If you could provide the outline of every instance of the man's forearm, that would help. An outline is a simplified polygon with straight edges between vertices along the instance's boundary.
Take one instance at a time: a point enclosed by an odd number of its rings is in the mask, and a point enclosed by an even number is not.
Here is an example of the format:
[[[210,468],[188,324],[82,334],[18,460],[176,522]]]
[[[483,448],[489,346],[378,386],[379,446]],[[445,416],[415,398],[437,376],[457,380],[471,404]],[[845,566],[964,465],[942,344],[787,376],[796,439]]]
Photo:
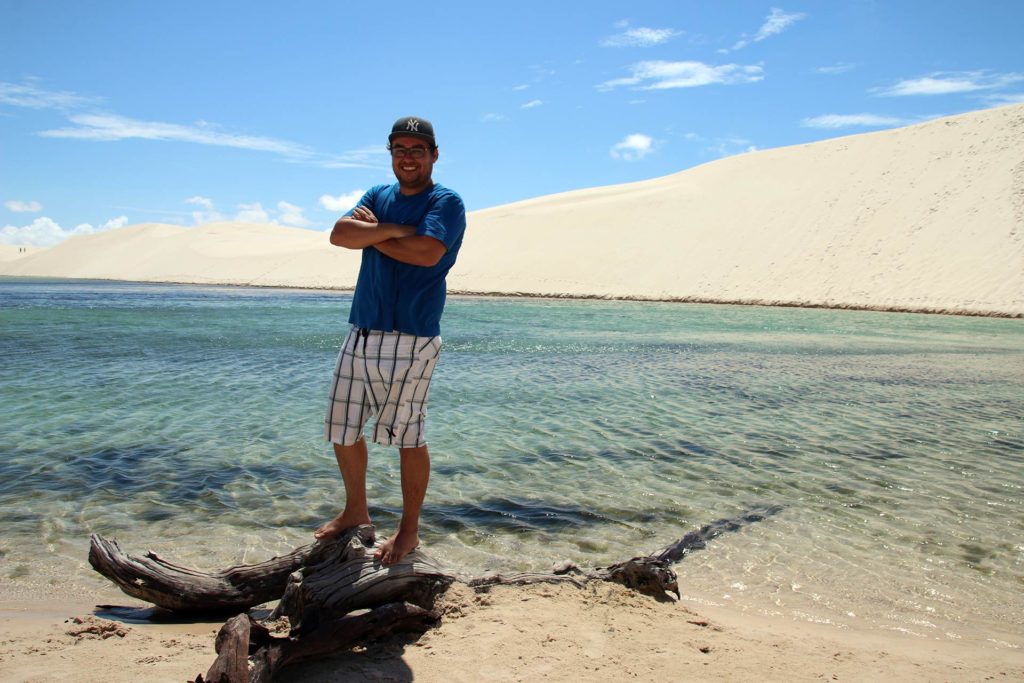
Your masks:
[[[412,226],[364,221],[349,217],[345,217],[337,220],[330,237],[331,244],[350,249],[363,249],[391,239],[404,237],[415,234],[415,228]]]
[[[410,265],[430,267],[438,263],[446,251],[444,244],[438,239],[428,236],[419,236],[413,235],[400,238],[390,239],[374,244],[373,248],[396,260]]]

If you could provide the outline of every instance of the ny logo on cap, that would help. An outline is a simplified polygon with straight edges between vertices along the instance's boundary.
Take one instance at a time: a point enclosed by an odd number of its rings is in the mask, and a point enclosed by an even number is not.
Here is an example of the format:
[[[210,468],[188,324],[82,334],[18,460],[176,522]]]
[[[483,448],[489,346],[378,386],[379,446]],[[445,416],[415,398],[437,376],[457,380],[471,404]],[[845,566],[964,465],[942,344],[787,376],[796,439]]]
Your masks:
[[[420,123],[417,119],[409,119],[407,123],[407,130],[413,132],[418,132],[418,130]]]

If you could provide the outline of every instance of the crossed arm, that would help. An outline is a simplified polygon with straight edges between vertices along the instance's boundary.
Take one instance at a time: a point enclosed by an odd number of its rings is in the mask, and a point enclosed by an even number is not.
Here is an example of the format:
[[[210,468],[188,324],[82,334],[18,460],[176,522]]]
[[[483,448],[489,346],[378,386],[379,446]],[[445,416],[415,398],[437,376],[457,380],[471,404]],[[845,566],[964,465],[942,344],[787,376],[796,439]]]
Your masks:
[[[357,206],[351,216],[343,217],[336,222],[330,237],[331,244],[350,249],[361,249],[372,247],[390,257],[407,264],[419,266],[434,266],[446,252],[445,244],[437,239],[426,235],[418,236],[414,226],[378,222],[376,217],[370,209],[364,206]]]

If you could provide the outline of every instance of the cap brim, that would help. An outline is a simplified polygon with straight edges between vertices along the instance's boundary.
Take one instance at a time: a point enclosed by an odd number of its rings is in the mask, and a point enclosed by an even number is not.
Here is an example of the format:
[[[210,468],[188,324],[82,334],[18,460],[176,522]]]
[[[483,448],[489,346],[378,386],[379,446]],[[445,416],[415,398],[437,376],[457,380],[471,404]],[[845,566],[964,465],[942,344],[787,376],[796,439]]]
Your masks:
[[[394,132],[389,135],[388,140],[390,142],[399,137],[412,137],[422,139],[435,144],[435,137],[421,133],[401,131],[403,132]]]

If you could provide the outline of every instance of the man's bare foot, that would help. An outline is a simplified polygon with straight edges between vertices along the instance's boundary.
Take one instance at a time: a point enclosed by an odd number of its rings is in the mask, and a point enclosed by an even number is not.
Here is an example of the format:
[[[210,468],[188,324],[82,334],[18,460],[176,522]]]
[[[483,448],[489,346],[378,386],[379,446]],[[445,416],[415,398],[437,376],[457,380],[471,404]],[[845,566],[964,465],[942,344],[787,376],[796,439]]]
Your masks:
[[[356,514],[348,514],[346,510],[332,520],[319,527],[314,533],[314,537],[318,540],[330,540],[338,538],[347,530],[358,526],[372,523],[369,517]]]
[[[395,535],[385,540],[375,552],[374,557],[386,565],[390,565],[398,563],[419,546],[419,540],[417,532],[404,532],[400,529]]]

